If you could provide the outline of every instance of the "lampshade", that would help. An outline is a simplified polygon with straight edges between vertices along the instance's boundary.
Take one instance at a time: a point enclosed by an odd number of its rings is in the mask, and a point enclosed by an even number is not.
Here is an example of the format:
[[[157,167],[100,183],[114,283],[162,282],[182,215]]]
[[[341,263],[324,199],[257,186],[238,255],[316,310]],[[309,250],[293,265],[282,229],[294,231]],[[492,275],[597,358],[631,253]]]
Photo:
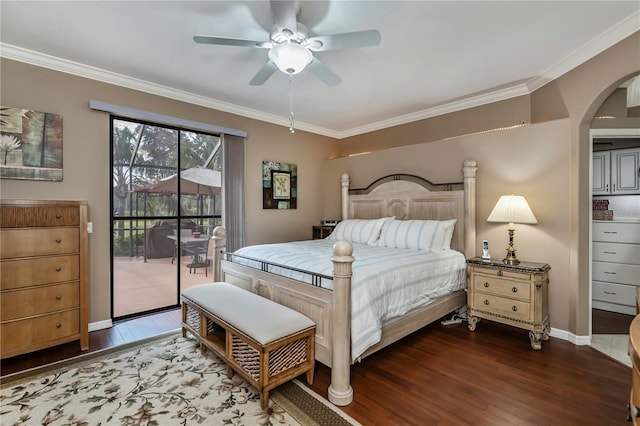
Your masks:
[[[538,222],[524,197],[520,195],[511,195],[502,195],[491,212],[487,220],[489,222],[524,223],[522,224],[535,224]]]
[[[268,54],[270,59],[282,72],[293,75],[302,71],[312,60],[313,56],[310,50],[296,43],[289,42],[285,42],[275,46],[270,49]]]

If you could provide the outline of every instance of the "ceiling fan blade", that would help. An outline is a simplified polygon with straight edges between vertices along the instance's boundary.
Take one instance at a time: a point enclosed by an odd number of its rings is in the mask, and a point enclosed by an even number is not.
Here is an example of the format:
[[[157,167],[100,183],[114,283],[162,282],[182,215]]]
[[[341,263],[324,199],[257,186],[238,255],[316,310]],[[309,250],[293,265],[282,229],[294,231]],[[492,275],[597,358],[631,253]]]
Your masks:
[[[291,0],[287,1],[279,0],[271,0],[271,8],[275,24],[278,32],[284,29],[288,29],[295,33],[297,32],[297,18],[298,6],[296,1]]]
[[[320,51],[344,49],[366,47],[379,45],[381,41],[381,34],[376,30],[366,30],[362,31],[322,36],[317,36],[309,38],[307,47],[313,51]]]
[[[316,58],[314,57],[310,64],[306,68],[315,75],[323,82],[330,86],[334,86],[341,82],[340,77],[323,64]]]
[[[252,79],[249,84],[253,86],[258,86],[264,84],[269,77],[274,73],[277,67],[272,61],[268,61],[257,73]]]
[[[231,46],[250,47],[263,48],[270,47],[270,42],[239,39],[217,37],[211,36],[197,35],[192,38],[196,43],[205,44],[210,44]]]

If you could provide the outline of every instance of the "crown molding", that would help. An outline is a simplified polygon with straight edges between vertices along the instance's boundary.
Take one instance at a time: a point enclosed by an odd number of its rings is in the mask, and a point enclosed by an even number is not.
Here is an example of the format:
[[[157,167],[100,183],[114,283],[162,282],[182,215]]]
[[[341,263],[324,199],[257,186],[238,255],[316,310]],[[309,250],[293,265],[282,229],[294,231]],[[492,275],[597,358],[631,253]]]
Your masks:
[[[527,85],[529,91],[533,92],[545,85],[549,82],[558,78],[577,67],[640,30],[640,9],[610,28],[597,37],[588,41],[560,61],[545,70],[538,76],[530,80]]]
[[[288,127],[289,123],[288,119],[279,116],[221,101],[211,98],[176,89],[90,66],[4,43],[0,43],[0,56],[9,59],[102,82],[176,100],[270,123]],[[336,132],[316,126],[297,121],[296,129],[337,138]]]
[[[640,11],[637,11],[603,33],[598,37],[586,43],[560,61],[525,83],[446,103],[408,114],[370,124],[341,131],[322,127],[303,122],[296,121],[296,129],[337,139],[341,139],[408,123],[529,94],[592,58],[598,54],[640,30]],[[14,60],[102,82],[116,85],[193,104],[277,125],[288,127],[290,123],[287,118],[244,107],[119,74],[0,42],[0,57]]]
[[[439,105],[420,111],[377,122],[372,124],[351,129],[341,132],[341,138],[349,137],[370,132],[438,116],[471,108],[516,97],[529,94],[526,84],[519,84],[514,86],[501,89],[479,95],[472,96],[459,100]]]

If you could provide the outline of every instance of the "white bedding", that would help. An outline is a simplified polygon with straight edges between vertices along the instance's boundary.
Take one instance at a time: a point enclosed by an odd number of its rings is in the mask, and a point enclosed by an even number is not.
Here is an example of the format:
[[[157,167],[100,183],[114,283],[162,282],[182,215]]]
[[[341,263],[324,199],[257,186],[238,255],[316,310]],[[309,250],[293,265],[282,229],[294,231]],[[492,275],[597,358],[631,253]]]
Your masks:
[[[352,361],[356,361],[365,350],[380,341],[382,324],[388,320],[406,313],[416,307],[427,304],[433,300],[452,292],[466,288],[466,269],[465,258],[462,253],[452,250],[427,251],[408,249],[398,249],[354,243],[354,257],[352,283],[351,337],[352,345]],[[327,239],[251,246],[239,249],[234,253],[329,276],[333,276],[333,266],[331,259],[334,241]],[[309,275],[276,267],[269,267],[269,271],[301,281],[311,282]],[[322,280],[322,287],[332,288],[332,280]],[[234,257],[234,262],[248,264],[250,262]],[[249,266],[260,267],[254,264]]]

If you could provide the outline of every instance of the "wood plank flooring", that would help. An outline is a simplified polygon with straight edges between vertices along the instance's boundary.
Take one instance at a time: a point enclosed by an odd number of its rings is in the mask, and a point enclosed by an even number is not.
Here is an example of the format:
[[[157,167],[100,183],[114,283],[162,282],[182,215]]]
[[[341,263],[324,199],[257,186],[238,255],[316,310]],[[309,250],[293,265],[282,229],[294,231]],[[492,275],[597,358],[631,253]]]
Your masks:
[[[484,320],[479,323],[475,332],[470,332],[465,323],[445,328],[438,323],[430,325],[353,366],[352,371],[354,402],[342,410],[364,425],[626,425],[631,369],[587,346],[576,346],[563,340],[552,338],[543,344],[541,351],[531,351],[527,332]],[[180,312],[175,310],[115,324],[111,329],[90,332],[90,351],[99,350],[180,327]],[[1,364],[2,375],[80,354],[77,344],[69,344],[35,353],[3,360]],[[317,363],[313,390],[326,398],[331,370]]]

